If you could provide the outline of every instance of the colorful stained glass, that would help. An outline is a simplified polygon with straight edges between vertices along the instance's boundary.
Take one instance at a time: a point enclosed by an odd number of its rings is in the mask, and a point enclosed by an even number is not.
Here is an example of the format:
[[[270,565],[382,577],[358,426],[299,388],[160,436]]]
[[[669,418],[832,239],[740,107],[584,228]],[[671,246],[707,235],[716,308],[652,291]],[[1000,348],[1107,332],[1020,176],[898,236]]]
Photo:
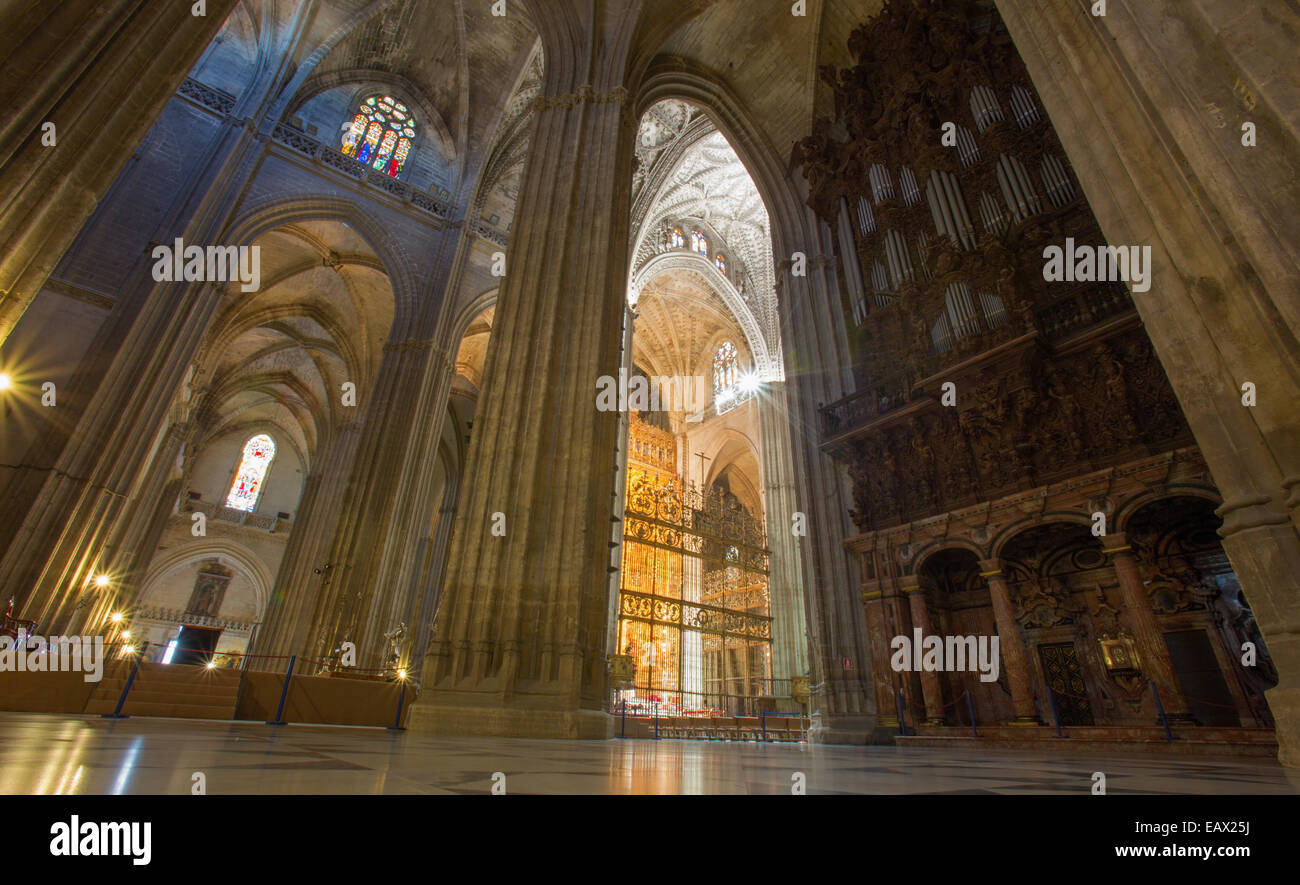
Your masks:
[[[365,114],[356,114],[343,139],[341,150],[345,155],[351,156],[355,151],[367,124],[367,118]]]
[[[363,145],[358,152],[356,157],[359,161],[364,163],[368,161],[373,154],[383,129],[382,124],[373,121],[368,128]]]
[[[695,252],[707,257],[709,252],[709,245],[707,237],[699,230],[692,231],[692,246]]]
[[[728,341],[722,344],[716,352],[713,361],[713,383],[715,395],[719,394],[734,387],[738,379],[738,354],[735,346],[732,342]]]
[[[409,156],[415,134],[415,125],[413,117],[405,105],[390,96],[371,96],[359,104],[360,113],[355,117],[342,138],[341,152],[394,177],[400,173]]]
[[[227,507],[243,511],[253,512],[261,490],[267,471],[275,455],[276,447],[271,437],[266,434],[258,434],[247,441],[229,493],[225,503]]]
[[[683,233],[680,228],[674,228],[672,232],[671,238],[672,248],[685,248],[685,238]]]
[[[374,161],[372,166],[377,170],[384,170],[388,159],[392,154],[397,138],[397,134],[394,130],[390,129],[385,131]]]
[[[721,254],[717,254],[715,257],[715,265],[721,274],[726,275],[727,271],[727,263],[725,257]]]
[[[410,140],[406,138],[401,138],[398,142],[396,150],[389,162],[387,171],[390,176],[396,176],[405,163],[407,157],[411,146]]]

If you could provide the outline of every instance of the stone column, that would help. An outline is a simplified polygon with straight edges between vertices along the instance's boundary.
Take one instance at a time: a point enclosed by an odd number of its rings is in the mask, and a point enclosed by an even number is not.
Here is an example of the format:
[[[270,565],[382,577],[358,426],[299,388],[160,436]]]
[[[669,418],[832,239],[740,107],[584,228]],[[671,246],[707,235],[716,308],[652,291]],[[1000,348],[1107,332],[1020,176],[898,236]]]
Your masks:
[[[327,560],[333,565],[332,583],[317,601],[305,645],[309,654],[327,653],[346,637],[357,644],[359,667],[381,667],[387,655],[383,634],[405,621],[409,632],[419,604],[414,599],[420,532],[433,516],[427,504],[441,421],[411,421],[411,415],[440,414],[450,383],[450,367],[444,353],[429,341],[403,340],[386,344],[376,383],[366,395],[357,452]],[[393,470],[395,464],[409,465],[409,469]]]
[[[793,276],[788,258],[778,264],[777,296],[782,305],[782,335],[787,383],[789,449],[794,466],[798,508],[807,515],[808,537],[799,539],[799,560],[803,566],[810,672],[815,685],[812,741],[855,744],[891,742],[897,729],[896,706],[891,688],[884,707],[877,706],[880,677],[889,683],[890,671],[886,655],[883,671],[869,665],[877,657],[867,638],[871,632],[853,591],[870,577],[864,563],[873,553],[862,554],[863,566],[856,570],[844,548],[844,540],[856,533],[847,516],[854,502],[847,480],[819,448],[820,404],[835,401],[852,390],[849,367],[852,362],[845,337],[841,297],[834,269],[826,262],[813,262],[807,276]],[[822,255],[832,252],[830,230],[804,205],[799,212],[773,218],[774,251],[781,256],[797,251]],[[841,658],[851,658],[854,669],[843,670]]]
[[[420,732],[604,739],[612,734],[613,720],[604,710],[607,697],[607,618],[618,413],[596,409],[597,379],[617,376],[621,360],[632,156],[636,122],[627,111],[628,92],[618,80],[576,81],[583,74],[548,49],[547,80],[534,108],[530,157],[524,173],[505,278],[500,290],[462,496],[454,527],[442,605],[422,673],[424,693],[412,709],[409,727]],[[622,64],[606,58],[596,68],[621,71]]]
[[[1136,557],[1128,543],[1126,533],[1105,534],[1103,552],[1111,556],[1124,601],[1128,622],[1134,632],[1141,658],[1141,668],[1147,676],[1157,682],[1162,704],[1169,718],[1192,722],[1192,717],[1183,695],[1156,615],[1138,570]]]
[[[941,680],[938,672],[923,669],[920,674],[926,719],[923,724],[930,725],[944,725],[944,719]],[[919,628],[924,636],[934,635],[926,601],[926,595],[919,586],[903,587],[903,592],[907,595],[913,628]]]
[[[285,552],[276,575],[273,590],[251,653],[268,655],[303,655],[315,659],[321,651],[309,646],[307,639],[311,616],[319,598],[333,579],[333,564],[329,558],[329,545],[342,511],[342,505],[359,439],[359,420],[334,427],[330,439],[313,454],[310,471],[304,483]]]
[[[209,0],[205,17],[192,15],[192,3],[113,0],[92,4],[54,3],[5,4],[0,12],[0,33],[6,34],[4,55],[0,60],[0,105],[6,109],[0,128],[0,344],[7,337],[151,125],[220,28],[237,0]],[[54,123],[53,144],[47,143],[45,123]]]
[[[761,441],[760,452],[763,461],[762,478],[766,488],[766,531],[771,557],[769,576],[773,625],[772,667],[774,677],[785,680],[808,674],[808,657],[803,578],[800,563],[799,538],[792,533],[792,516],[800,507],[793,482],[794,470],[788,446],[788,428],[784,426],[790,420],[784,382],[767,382],[759,395],[758,406]],[[789,691],[790,682],[778,682],[778,693]]]
[[[1005,665],[1012,696],[1015,718],[1010,725],[1042,725],[1038,712],[1030,676],[1027,652],[1021,638],[1008,585],[1002,571],[1000,561],[988,560],[980,563],[982,577],[987,580],[998,630],[1000,650]]]

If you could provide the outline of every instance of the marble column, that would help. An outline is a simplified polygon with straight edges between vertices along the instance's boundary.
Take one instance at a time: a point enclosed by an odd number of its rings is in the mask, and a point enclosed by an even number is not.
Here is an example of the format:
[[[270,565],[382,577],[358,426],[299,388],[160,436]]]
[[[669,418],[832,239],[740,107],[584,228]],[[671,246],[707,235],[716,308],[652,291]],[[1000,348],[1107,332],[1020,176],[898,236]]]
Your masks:
[[[998,560],[989,560],[980,563],[982,577],[987,581],[998,630],[1000,650],[1007,672],[1015,716],[1012,725],[1042,725],[1038,712],[1030,675],[1027,650],[1021,638],[1009,587]]]
[[[220,28],[237,0],[209,0],[205,16],[192,15],[192,3],[111,0],[94,4],[54,3],[5,4],[0,11],[0,32],[6,35],[0,66],[0,105],[6,109],[0,128],[0,343],[4,342],[151,125]],[[47,137],[46,123],[54,124],[52,145]]]
[[[1126,533],[1111,533],[1103,537],[1104,552],[1111,557],[1124,601],[1126,618],[1134,632],[1141,658],[1141,668],[1147,676],[1157,682],[1162,704],[1169,718],[1190,721],[1192,717],[1180,687],[1163,634],[1138,570],[1136,557],[1128,543]]]
[[[920,674],[924,704],[926,725],[944,725],[944,718],[941,679],[937,671],[923,669]],[[924,636],[934,635],[927,605],[926,594],[919,586],[904,587],[909,604],[913,629],[919,628]]]

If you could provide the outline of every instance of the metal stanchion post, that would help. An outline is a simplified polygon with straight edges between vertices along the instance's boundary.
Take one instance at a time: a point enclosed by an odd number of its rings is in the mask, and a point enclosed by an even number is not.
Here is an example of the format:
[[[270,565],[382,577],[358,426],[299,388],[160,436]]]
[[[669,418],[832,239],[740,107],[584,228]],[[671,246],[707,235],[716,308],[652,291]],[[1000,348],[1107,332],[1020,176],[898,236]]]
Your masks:
[[[1152,692],[1160,716],[1167,740],[1172,741],[1174,738],[1171,731],[1170,726],[1161,701],[1156,684],[1153,679],[1151,683]]]
[[[283,719],[283,713],[285,706],[296,659],[296,654],[290,657],[290,658],[282,690],[282,694],[278,706],[275,720],[267,721],[266,724],[271,725],[283,725],[287,724]]]
[[[130,717],[121,713],[129,692],[138,673],[149,643],[145,641],[138,655],[113,712],[109,714],[101,714],[101,718],[123,719]]]
[[[404,731],[405,729],[400,725],[404,699],[405,685],[405,679],[400,679],[400,690],[396,716],[393,725],[387,728],[387,730],[394,731]]]

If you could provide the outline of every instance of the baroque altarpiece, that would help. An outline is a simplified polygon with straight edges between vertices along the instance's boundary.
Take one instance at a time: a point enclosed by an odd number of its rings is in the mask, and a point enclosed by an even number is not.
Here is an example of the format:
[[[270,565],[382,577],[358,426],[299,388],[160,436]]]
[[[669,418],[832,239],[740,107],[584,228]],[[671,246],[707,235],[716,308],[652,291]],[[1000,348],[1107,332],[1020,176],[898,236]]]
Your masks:
[[[672,715],[753,714],[774,694],[771,653],[772,631],[769,588],[769,555],[763,523],[720,484],[704,490],[684,480],[679,466],[678,438],[669,430],[633,412],[629,433],[627,488],[620,579],[617,645],[619,653],[631,657],[636,668],[632,686],[620,693],[619,703],[630,713]]]

